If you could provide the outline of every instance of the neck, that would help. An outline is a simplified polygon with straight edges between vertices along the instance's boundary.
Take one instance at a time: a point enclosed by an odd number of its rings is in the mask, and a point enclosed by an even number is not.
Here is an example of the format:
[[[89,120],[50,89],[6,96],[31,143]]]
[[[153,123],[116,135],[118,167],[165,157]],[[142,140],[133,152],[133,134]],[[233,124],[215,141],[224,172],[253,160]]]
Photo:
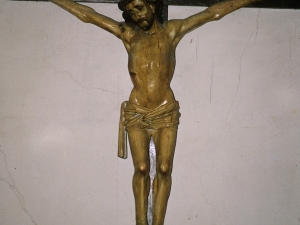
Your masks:
[[[162,29],[162,24],[156,19],[158,18],[155,18],[153,23],[151,27],[148,31],[145,31],[145,33],[150,34],[154,34],[160,32],[163,28]]]

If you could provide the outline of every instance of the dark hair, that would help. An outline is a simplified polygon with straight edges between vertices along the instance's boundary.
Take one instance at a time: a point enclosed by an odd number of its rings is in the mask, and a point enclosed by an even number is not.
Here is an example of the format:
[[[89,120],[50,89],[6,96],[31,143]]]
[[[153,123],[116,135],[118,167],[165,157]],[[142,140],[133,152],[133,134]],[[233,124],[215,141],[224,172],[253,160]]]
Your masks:
[[[159,22],[162,23],[164,22],[163,15],[163,11],[164,5],[163,0],[142,0],[147,3],[155,5],[155,13]],[[118,2],[118,6],[121,11],[123,11],[123,13],[122,15],[125,21],[125,22],[130,23],[134,23],[130,15],[128,15],[125,9],[126,5],[133,1],[134,0],[121,0]]]

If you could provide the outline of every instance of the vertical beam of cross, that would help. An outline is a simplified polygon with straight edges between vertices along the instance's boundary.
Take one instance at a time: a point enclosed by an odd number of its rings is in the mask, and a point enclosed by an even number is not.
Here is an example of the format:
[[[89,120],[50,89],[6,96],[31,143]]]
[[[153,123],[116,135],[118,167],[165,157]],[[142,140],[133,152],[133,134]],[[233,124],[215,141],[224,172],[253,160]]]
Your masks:
[[[164,21],[167,21],[168,19],[168,0],[163,0],[164,5],[163,12],[163,17]]]

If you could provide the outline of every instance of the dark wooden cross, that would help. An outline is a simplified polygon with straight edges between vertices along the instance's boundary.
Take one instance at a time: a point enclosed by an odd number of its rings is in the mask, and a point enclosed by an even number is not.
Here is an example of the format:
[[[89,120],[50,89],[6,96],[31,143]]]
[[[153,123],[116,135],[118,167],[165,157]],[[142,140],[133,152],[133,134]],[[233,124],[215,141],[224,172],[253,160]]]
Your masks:
[[[248,6],[248,7],[263,8],[267,8],[288,9],[300,9],[300,0],[262,0],[261,2],[257,2]],[[222,2],[224,0],[163,0],[165,4],[163,17],[166,19],[168,18],[168,5],[187,6],[209,6],[214,4],[218,2]],[[97,3],[117,3],[120,1],[118,0],[73,0],[76,2]],[[34,1],[38,2],[43,1],[48,1],[46,0],[14,0],[17,1]]]

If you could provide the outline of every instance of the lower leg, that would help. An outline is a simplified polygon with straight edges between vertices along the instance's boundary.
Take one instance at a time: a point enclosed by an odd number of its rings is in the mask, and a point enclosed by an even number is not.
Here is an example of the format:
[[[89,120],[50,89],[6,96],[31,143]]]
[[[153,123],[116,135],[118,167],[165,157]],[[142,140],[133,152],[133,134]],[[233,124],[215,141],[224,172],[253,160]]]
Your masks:
[[[148,196],[150,188],[150,178],[148,173],[143,175],[138,172],[134,174],[133,179],[133,190],[135,199],[136,217],[136,225],[148,225],[147,217],[148,201]]]
[[[154,204],[153,217],[153,225],[163,225],[164,223],[165,216],[167,207],[167,204],[171,189],[171,175],[165,175],[157,174],[157,175],[154,180],[153,186],[154,196],[153,200],[154,198],[153,206]]]

